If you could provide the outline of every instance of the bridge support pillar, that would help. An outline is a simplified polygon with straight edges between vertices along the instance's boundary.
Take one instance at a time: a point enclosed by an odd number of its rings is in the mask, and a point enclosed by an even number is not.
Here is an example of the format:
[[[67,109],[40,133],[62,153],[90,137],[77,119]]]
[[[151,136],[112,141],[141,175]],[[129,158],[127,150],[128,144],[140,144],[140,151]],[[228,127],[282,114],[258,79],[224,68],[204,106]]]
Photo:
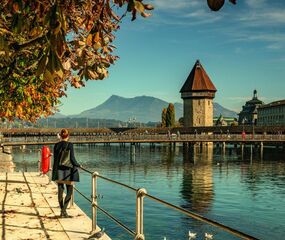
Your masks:
[[[260,142],[260,159],[263,160],[263,148],[264,150],[263,142]]]
[[[251,143],[250,148],[250,161],[252,164],[253,156],[253,146]]]
[[[136,148],[135,143],[131,143],[130,148],[130,158],[131,162],[134,162],[135,160]]]
[[[224,142],[222,142],[222,150],[223,156],[225,154],[226,148],[226,143]]]
[[[150,143],[150,148],[155,148],[155,143]]]
[[[245,144],[241,143],[241,153],[242,159],[243,161],[244,153],[244,145]]]

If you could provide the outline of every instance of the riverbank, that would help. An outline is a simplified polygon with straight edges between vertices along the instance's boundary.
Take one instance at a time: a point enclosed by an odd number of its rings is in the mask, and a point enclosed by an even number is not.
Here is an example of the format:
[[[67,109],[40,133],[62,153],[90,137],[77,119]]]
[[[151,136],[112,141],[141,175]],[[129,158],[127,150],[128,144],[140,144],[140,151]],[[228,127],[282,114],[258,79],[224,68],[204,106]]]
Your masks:
[[[6,173],[2,172],[0,175],[0,198],[2,202],[1,215],[2,213],[2,220],[0,230],[0,234],[2,235],[2,239],[59,239],[63,240],[68,239],[87,239],[90,235],[92,224],[91,220],[75,203],[68,211],[70,218],[59,218],[60,211],[57,200],[57,187],[53,182],[49,183],[49,180],[47,176],[39,176],[39,173],[23,173],[19,172],[15,173]],[[101,240],[111,240],[105,233]],[[97,232],[101,229],[97,228]]]

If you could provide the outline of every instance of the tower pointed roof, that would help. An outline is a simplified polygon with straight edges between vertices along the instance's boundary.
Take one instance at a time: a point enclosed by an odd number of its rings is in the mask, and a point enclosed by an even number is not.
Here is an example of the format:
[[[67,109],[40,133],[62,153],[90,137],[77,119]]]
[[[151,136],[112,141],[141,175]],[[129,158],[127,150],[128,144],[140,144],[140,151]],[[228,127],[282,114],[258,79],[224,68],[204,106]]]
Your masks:
[[[181,87],[180,93],[186,92],[201,91],[209,91],[216,92],[217,90],[212,82],[201,64],[199,60],[197,60],[190,73],[182,88]]]

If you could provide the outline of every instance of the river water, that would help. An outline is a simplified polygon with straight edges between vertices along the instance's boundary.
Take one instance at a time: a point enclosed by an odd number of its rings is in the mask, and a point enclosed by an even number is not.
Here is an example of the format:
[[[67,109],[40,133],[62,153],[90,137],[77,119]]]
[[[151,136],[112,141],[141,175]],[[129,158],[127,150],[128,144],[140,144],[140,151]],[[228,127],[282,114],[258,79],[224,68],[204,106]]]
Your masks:
[[[241,147],[227,146],[225,153],[220,146],[196,147],[190,147],[162,145],[150,146],[146,144],[136,148],[135,154],[130,154],[130,146],[123,147],[118,145],[104,146],[75,145],[76,160],[92,171],[97,171],[102,175],[137,188],[143,187],[152,195],[253,236],[259,239],[277,240],[285,239],[285,156],[283,148],[265,147],[262,154],[259,148],[246,147],[242,153]],[[214,235],[214,239],[239,239],[214,227],[190,218],[167,207],[145,198],[144,213],[144,230],[146,239],[151,240],[167,239],[172,240],[188,239],[188,231],[197,233],[197,239],[203,239],[206,232]],[[120,186],[114,185],[99,178],[98,183],[99,205],[119,219],[130,228],[135,230],[135,193]],[[39,147],[33,147],[24,150],[14,149],[13,156],[18,170],[36,171]],[[104,228],[111,238],[117,240],[133,239],[133,237],[98,211],[98,225]],[[76,186],[89,197],[91,194],[91,178],[88,173],[81,172],[81,181]],[[89,203],[76,193],[75,202],[91,217],[91,209]]]

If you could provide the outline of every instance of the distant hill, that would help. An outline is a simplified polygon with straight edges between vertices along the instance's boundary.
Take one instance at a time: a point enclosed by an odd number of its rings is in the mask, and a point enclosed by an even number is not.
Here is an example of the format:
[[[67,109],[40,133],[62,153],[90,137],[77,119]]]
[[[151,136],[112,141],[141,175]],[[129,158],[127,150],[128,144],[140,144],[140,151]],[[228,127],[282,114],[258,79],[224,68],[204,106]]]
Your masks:
[[[66,118],[67,116],[62,114],[58,112],[57,112],[53,115],[49,116],[49,118]]]
[[[163,108],[167,108],[169,103],[160,99],[154,97],[146,96],[140,96],[132,98],[126,98],[115,95],[113,95],[103,103],[97,107],[84,111],[78,115],[74,115],[71,117],[84,118],[109,119],[114,119],[126,122],[129,119],[135,119],[139,122],[159,122],[161,118],[161,113]],[[223,107],[217,103],[214,103],[214,116],[218,116],[221,114],[225,117],[237,117],[237,113],[233,111],[227,109]],[[176,120],[183,116],[183,104],[179,103],[174,103],[176,115]]]
[[[221,115],[224,117],[234,118],[238,118],[238,116],[236,112],[223,107],[224,106],[222,106],[218,103],[214,102],[214,117],[219,117]]]

